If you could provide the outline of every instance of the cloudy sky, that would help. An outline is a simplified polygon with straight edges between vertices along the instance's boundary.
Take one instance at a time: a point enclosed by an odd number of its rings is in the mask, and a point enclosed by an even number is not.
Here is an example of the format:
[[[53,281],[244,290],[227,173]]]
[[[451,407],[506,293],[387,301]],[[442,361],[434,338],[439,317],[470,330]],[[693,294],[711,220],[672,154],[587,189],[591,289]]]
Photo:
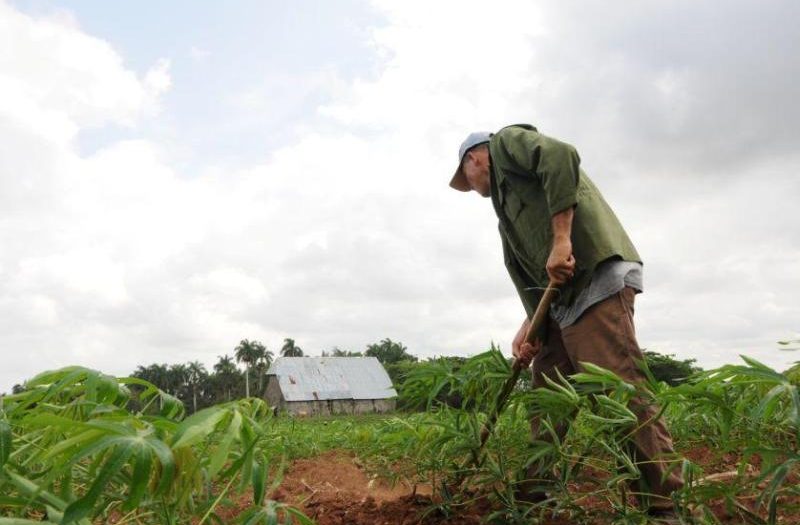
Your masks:
[[[800,352],[780,351],[775,341],[797,337],[800,330],[800,103],[799,4],[795,1],[479,2],[382,1],[208,2],[0,0],[0,392],[46,369],[77,363],[123,376],[142,364],[199,360],[210,366],[244,338],[261,340],[274,352],[288,336],[312,356],[334,346],[355,351],[386,337],[403,342],[417,356],[478,353],[495,340],[506,352],[524,314],[504,269],[491,202],[446,187],[466,132],[525,121],[579,148],[583,166],[610,201],[645,260],[645,293],[637,299],[637,327],[641,346],[716,366],[746,353],[780,369],[800,358]]]

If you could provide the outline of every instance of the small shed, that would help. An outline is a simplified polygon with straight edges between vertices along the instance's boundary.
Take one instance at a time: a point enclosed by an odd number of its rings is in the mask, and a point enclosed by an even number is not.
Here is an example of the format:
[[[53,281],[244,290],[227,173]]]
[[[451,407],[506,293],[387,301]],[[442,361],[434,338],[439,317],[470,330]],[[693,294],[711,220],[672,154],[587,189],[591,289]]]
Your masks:
[[[266,398],[270,405],[296,415],[318,415],[384,413],[395,409],[397,393],[387,373],[376,357],[280,357],[273,362],[267,374]]]

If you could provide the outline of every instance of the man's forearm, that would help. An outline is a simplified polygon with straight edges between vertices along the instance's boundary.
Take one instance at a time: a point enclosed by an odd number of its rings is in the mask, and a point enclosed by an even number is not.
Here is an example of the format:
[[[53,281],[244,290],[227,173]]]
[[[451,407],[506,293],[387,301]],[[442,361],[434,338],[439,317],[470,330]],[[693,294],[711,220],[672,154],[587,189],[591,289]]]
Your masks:
[[[571,231],[574,213],[574,207],[570,207],[555,214],[551,218],[551,223],[553,234],[553,246],[565,242],[571,242]]]
[[[546,264],[546,269],[551,282],[557,285],[561,285],[574,276],[575,260],[572,254],[571,231],[574,212],[573,208],[569,207],[560,212],[553,215],[551,219],[553,234],[553,243],[549,257]]]

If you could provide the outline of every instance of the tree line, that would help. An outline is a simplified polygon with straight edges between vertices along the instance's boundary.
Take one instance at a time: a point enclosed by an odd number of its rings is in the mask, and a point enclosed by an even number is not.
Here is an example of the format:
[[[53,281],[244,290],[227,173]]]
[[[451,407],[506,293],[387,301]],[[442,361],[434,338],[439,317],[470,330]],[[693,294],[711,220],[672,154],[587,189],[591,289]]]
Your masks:
[[[163,364],[155,363],[137,368],[132,375],[150,382],[162,390],[181,400],[190,413],[216,404],[246,397],[265,397],[267,382],[267,373],[275,357],[274,353],[258,340],[242,339],[231,354],[220,355],[210,371],[198,360],[176,364]],[[400,392],[404,380],[412,371],[446,360],[457,369],[467,358],[453,356],[432,358],[421,361],[400,342],[386,338],[376,343],[368,344],[363,352],[347,350],[336,347],[328,351],[321,351],[321,357],[376,357],[383,365],[396,389]],[[649,351],[643,351],[648,367],[655,378],[674,386],[693,373],[700,370],[694,359],[684,360],[675,359],[673,355],[664,355]],[[302,357],[306,354],[293,338],[285,338],[277,355],[285,357]],[[14,385],[13,393],[24,391],[24,385]],[[521,387],[525,388],[527,377],[521,379]]]
[[[192,412],[220,403],[245,397],[265,397],[266,375],[276,355],[259,341],[244,339],[233,350],[233,355],[220,355],[210,371],[199,361],[169,365],[156,363],[146,366],[139,366],[132,375],[150,382],[183,402],[188,411]],[[344,350],[337,347],[321,353],[321,357],[375,357],[386,366],[391,376],[394,370],[389,365],[400,362],[417,362],[418,358],[408,353],[407,348],[400,343],[387,338],[367,346],[364,352]],[[304,357],[304,350],[291,338],[286,338],[279,352],[282,357]]]
[[[219,403],[246,397],[265,397],[267,373],[275,357],[260,341],[244,339],[233,350],[233,356],[227,354],[220,356],[209,372],[200,361],[193,361],[183,364],[152,364],[148,366],[139,366],[132,375],[148,381],[181,400],[190,413]],[[408,352],[406,346],[387,337],[376,343],[368,344],[364,352],[345,350],[335,347],[329,351],[321,351],[321,357],[376,357],[384,366],[395,388],[400,391],[404,380],[411,372],[444,359],[457,367],[467,358],[453,356],[433,358],[420,361],[418,357]],[[644,354],[650,369],[656,379],[674,385],[698,370],[693,360],[678,360],[673,357],[645,350]],[[279,352],[280,357],[303,357],[305,353],[292,338],[286,338]]]

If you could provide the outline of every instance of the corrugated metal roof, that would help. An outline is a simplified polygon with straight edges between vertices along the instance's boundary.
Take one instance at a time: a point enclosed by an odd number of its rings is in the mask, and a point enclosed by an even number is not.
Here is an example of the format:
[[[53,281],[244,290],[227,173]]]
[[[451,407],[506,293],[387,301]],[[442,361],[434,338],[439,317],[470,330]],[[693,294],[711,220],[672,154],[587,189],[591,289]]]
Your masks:
[[[297,401],[343,399],[383,399],[397,396],[390,379],[380,362],[374,357],[278,357],[271,366],[267,374],[276,376],[286,401]]]

